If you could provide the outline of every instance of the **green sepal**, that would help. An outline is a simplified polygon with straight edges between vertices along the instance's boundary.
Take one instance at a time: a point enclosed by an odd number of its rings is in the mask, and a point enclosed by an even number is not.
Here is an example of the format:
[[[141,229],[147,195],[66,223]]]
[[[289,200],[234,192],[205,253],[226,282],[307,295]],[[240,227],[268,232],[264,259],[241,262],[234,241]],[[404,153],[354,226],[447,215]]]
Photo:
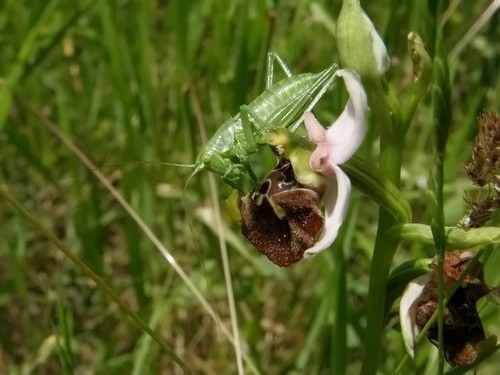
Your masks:
[[[412,216],[412,211],[410,205],[401,192],[392,182],[382,176],[378,170],[365,161],[357,157],[353,157],[347,162],[341,165],[341,167],[351,180],[356,187],[393,215],[396,220],[400,223],[407,223],[411,222]]]
[[[224,202],[225,208],[228,213],[233,220],[240,222],[241,220],[241,215],[239,207],[239,201],[240,197],[238,191],[234,189],[228,197]]]

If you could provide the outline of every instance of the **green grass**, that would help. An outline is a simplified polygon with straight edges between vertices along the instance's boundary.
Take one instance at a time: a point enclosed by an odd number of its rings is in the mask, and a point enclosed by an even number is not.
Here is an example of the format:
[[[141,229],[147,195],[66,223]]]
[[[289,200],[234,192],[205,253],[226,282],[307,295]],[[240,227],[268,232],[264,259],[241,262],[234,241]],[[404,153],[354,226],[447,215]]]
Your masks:
[[[214,205],[221,206],[240,335],[247,373],[359,373],[364,347],[371,259],[377,227],[377,205],[354,189],[348,218],[333,249],[287,269],[279,269],[258,253],[240,234],[239,227],[222,208],[230,189],[218,178],[215,200],[207,172],[197,175],[189,184],[183,201],[183,189],[191,170],[164,166],[154,162],[193,163],[198,150],[223,121],[263,92],[267,50],[277,51],[295,73],[317,72],[338,61],[334,28],[341,4],[340,0],[311,2],[233,1],[44,1],[3,0],[0,4],[0,186],[10,192],[39,221],[75,253],[166,342],[193,372],[237,373],[234,347],[208,312],[132,218],[65,144],[46,129],[43,118],[48,118],[91,159],[165,246],[215,311],[224,326],[232,326]],[[0,368],[13,373],[174,373],[174,360],[77,267],[2,198],[0,204]],[[403,105],[410,99],[412,75],[406,36],[416,30],[433,50],[436,30],[443,32],[444,49],[450,52],[451,126],[444,162],[444,224],[454,226],[466,211],[462,190],[473,189],[462,168],[470,158],[470,145],[476,134],[476,117],[482,110],[498,110],[500,82],[498,77],[500,28],[498,11],[475,32],[475,25],[488,6],[487,2],[451,2],[444,25],[435,26],[425,1],[397,1],[361,2],[386,43],[393,64],[387,79]],[[413,222],[427,223],[427,188],[424,182],[434,165],[434,115],[430,93],[418,108],[402,154],[402,190],[413,208]],[[384,331],[378,370],[392,375],[406,353],[400,334],[394,327]],[[341,85],[335,85],[314,110],[324,124],[332,122],[343,109],[347,96]],[[437,373],[437,350],[425,340],[417,348],[416,360],[406,362],[405,373]],[[434,247],[404,241],[394,256],[393,267],[413,258],[435,256]],[[497,307],[483,299],[478,305],[487,336],[500,333]],[[376,165],[378,158],[378,131],[373,121],[359,155]],[[485,263],[485,280],[491,285],[500,285],[498,248]],[[481,363],[480,374],[500,372],[498,352]],[[34,115],[26,105],[36,109],[40,115]],[[258,169],[271,164],[267,159]]]

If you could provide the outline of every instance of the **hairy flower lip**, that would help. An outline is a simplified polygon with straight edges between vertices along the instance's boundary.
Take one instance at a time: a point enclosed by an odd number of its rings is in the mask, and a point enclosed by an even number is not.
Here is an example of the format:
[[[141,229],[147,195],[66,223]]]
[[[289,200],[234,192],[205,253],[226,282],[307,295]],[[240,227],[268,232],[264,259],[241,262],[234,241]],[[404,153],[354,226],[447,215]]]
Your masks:
[[[359,77],[355,72],[349,69],[340,69],[336,74],[343,78],[350,97],[344,110],[335,122],[330,125],[328,129],[323,128],[311,112],[305,112],[304,120],[310,141],[316,144],[316,148],[310,156],[310,166],[314,171],[327,176],[327,188],[324,195],[325,215],[325,226],[316,244],[304,252],[304,258],[308,258],[330,247],[336,238],[347,213],[351,189],[350,178],[340,169],[339,165],[350,159],[362,143],[366,129],[366,119],[365,114],[368,107],[366,94]]]
[[[324,226],[323,214],[320,209],[320,200],[322,192],[301,185],[297,180],[290,161],[282,157],[275,168],[268,175],[265,180],[250,193],[241,198],[239,202],[239,207],[241,214],[241,232],[255,247],[259,252],[267,256],[269,260],[281,267],[288,267],[303,259],[304,250],[315,244],[318,236]]]

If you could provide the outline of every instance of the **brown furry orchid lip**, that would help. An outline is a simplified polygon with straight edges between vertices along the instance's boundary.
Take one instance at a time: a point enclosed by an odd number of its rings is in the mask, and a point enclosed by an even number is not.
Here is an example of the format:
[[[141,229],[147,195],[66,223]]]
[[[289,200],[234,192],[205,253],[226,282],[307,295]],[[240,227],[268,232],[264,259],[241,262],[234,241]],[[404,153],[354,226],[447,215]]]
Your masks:
[[[324,218],[319,208],[320,204],[321,193],[308,188],[303,187],[296,181],[292,166],[287,159],[281,158],[276,167],[254,191],[241,198],[240,209],[242,219],[241,224],[242,233],[256,248],[260,252],[267,256],[271,261],[279,266],[287,267],[301,260],[305,251],[316,243],[318,237],[324,226]]]

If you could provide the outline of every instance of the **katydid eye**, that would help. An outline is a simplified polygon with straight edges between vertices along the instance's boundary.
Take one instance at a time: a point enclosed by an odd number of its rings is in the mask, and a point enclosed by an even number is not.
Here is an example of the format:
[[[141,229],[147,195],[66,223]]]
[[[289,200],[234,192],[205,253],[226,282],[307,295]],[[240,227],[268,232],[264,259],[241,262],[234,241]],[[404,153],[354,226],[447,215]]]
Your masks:
[[[212,155],[210,154],[204,154],[201,159],[202,159],[202,163],[207,164],[209,163],[212,157]]]

